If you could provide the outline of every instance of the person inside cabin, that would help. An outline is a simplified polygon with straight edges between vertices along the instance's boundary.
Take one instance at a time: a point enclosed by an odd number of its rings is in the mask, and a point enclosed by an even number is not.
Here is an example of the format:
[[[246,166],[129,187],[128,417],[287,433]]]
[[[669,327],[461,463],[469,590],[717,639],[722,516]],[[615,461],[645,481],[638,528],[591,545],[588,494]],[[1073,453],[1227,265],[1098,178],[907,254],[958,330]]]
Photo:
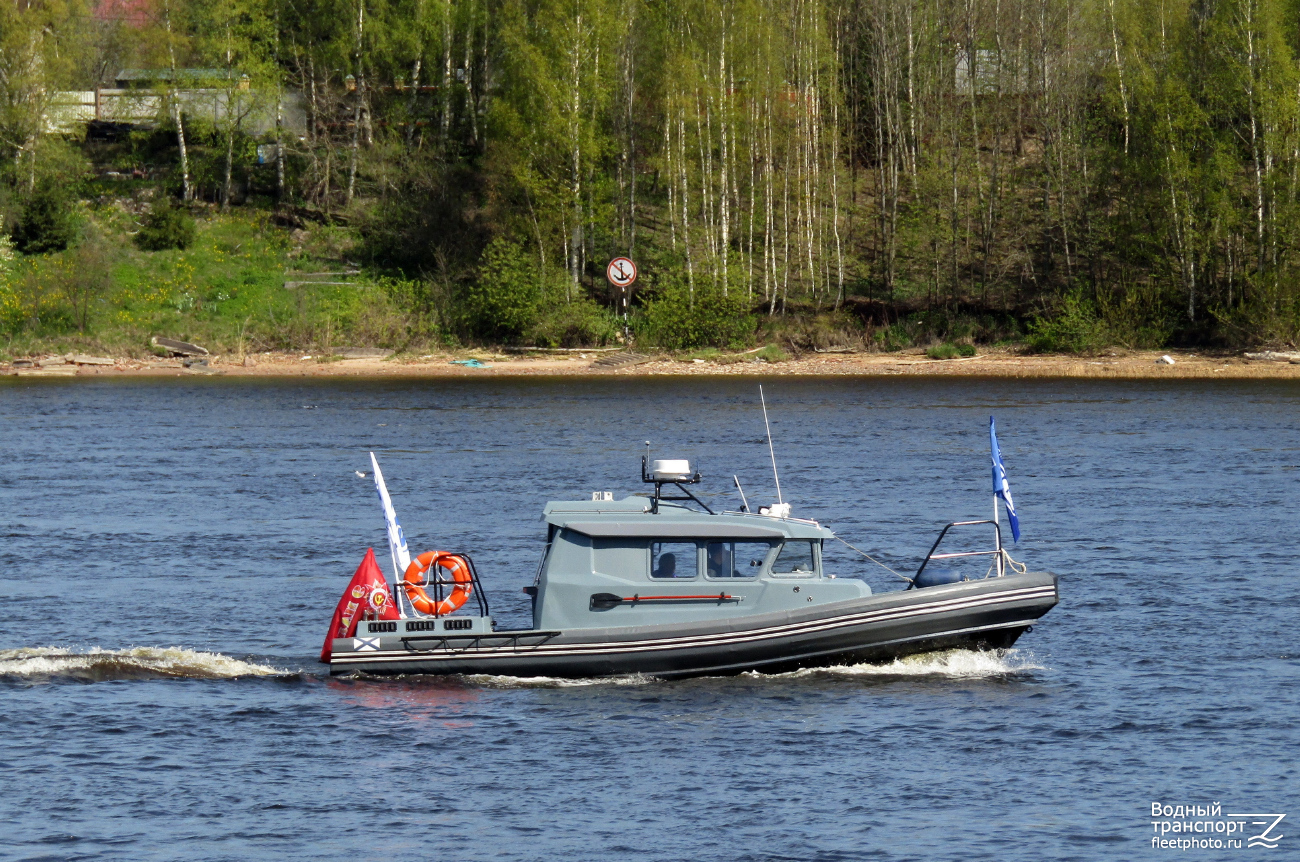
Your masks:
[[[708,545],[708,576],[715,578],[733,577],[731,562],[731,556],[728,552],[726,543],[715,542]]]
[[[672,553],[664,553],[660,555],[658,562],[658,567],[655,572],[654,577],[661,578],[672,578],[676,576],[676,555]]]

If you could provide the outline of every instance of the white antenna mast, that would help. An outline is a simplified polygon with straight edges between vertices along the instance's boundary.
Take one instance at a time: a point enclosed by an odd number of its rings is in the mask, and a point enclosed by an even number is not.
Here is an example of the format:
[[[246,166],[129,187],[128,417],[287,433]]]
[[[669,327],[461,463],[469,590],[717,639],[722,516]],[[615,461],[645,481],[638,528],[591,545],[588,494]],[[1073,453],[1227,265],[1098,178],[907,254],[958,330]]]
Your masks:
[[[765,397],[760,383],[760,396],[769,446],[769,451],[773,468],[774,476],[778,498],[778,504],[784,504],[782,495],[772,441],[772,437],[765,402]]]

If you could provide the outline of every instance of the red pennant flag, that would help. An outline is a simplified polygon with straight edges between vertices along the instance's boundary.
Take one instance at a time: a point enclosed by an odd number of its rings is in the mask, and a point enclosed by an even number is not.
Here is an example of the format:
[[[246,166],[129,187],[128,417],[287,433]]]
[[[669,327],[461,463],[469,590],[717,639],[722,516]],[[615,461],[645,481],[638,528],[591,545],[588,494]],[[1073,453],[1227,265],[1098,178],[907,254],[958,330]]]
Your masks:
[[[398,610],[371,547],[367,552],[342,597],[334,613],[329,632],[323,646],[320,661],[327,664],[331,659],[332,641],[336,638],[352,637],[355,633],[358,620],[373,613],[378,620],[394,620],[399,618]]]

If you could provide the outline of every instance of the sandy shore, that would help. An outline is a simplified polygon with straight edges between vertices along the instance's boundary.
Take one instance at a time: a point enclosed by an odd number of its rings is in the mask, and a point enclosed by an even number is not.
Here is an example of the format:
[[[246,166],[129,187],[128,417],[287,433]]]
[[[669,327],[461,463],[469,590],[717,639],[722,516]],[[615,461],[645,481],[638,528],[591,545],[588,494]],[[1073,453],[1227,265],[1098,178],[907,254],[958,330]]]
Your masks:
[[[184,367],[181,360],[146,360],[94,358],[98,365],[80,361],[88,357],[47,357],[28,367],[20,363],[0,365],[0,373],[28,377],[146,377],[165,376],[418,378],[445,377],[715,375],[809,376],[828,375],[887,376],[891,375],[1133,379],[1197,379],[1300,378],[1300,365],[1285,361],[1252,360],[1240,355],[1217,355],[1192,352],[1127,352],[1089,357],[1022,354],[994,351],[971,358],[931,361],[920,350],[895,353],[810,353],[785,362],[771,363],[733,356],[729,361],[677,359],[663,356],[614,368],[593,364],[608,352],[513,355],[467,352],[408,357],[323,360],[298,354],[259,354],[247,357],[211,356],[206,367]],[[487,367],[465,367],[452,361],[476,359]],[[1172,366],[1161,359],[1166,354],[1174,360]]]

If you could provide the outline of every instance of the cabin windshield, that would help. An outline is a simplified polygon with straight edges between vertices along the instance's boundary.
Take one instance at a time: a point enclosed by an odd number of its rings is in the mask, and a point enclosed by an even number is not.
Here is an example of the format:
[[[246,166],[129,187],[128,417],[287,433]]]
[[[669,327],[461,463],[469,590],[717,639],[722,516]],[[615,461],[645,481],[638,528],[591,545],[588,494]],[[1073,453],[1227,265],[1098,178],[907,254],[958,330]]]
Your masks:
[[[815,565],[813,551],[813,541],[792,540],[784,543],[781,548],[771,570],[773,575],[796,576],[809,576],[815,572]]]

